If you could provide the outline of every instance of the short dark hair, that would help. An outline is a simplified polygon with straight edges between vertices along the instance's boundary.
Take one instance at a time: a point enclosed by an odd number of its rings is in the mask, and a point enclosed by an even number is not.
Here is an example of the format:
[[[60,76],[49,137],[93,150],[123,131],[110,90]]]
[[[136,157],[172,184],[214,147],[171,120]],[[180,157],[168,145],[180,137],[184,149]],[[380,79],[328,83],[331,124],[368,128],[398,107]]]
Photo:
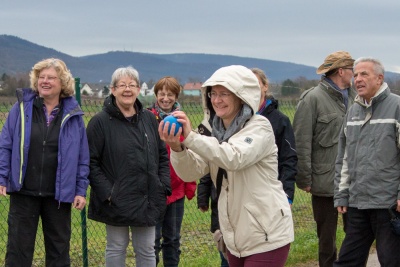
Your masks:
[[[162,90],[165,85],[165,87],[168,91],[169,90],[176,95],[176,98],[178,98],[182,87],[181,86],[177,80],[176,78],[170,76],[166,76],[162,78],[155,84],[154,89],[154,94],[157,95],[158,93],[158,91]]]

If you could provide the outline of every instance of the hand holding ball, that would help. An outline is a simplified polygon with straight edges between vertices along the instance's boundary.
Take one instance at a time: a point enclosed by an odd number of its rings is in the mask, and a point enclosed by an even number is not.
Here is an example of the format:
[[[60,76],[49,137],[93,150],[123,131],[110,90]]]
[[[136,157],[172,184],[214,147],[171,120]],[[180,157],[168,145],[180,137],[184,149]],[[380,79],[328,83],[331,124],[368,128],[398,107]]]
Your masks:
[[[176,124],[175,129],[174,135],[176,135],[181,127],[182,127],[182,124],[176,120],[178,119],[174,117],[175,116],[169,115],[163,119],[164,123],[164,126],[166,122],[169,122],[168,133],[169,135],[171,130],[172,124],[176,123],[174,124]]]

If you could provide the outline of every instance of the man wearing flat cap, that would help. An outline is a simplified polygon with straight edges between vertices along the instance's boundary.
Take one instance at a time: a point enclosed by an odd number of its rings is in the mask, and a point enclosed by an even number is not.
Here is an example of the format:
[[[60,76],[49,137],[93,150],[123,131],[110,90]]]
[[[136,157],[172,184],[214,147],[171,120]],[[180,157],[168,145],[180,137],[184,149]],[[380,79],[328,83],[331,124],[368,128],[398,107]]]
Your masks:
[[[333,199],[334,191],[335,162],[338,149],[338,138],[344,117],[348,108],[353,102],[356,92],[351,87],[351,82],[353,75],[353,66],[354,60],[347,51],[337,51],[327,56],[324,62],[317,70],[317,74],[322,74],[319,84],[303,93],[300,98],[295,115],[293,125],[298,156],[298,171],[296,182],[298,188],[312,194],[312,204],[314,219],[317,225],[317,234],[319,241],[319,267],[331,267],[337,256],[336,239],[336,232],[338,216],[338,212],[334,205]]]

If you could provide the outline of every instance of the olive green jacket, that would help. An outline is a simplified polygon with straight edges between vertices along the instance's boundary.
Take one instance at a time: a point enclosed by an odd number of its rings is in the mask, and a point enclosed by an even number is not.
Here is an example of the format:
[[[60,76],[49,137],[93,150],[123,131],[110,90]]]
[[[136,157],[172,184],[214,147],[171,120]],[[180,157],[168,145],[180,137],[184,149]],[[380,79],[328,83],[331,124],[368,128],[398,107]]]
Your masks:
[[[334,193],[335,160],[337,155],[339,134],[346,112],[346,108],[343,102],[343,97],[341,93],[334,88],[326,81],[323,78],[318,85],[304,92],[301,96],[298,104],[293,123],[298,159],[298,173],[296,179],[297,186],[301,189],[311,186],[311,193],[318,196],[332,197]],[[356,93],[354,89],[349,89],[348,106],[352,105]]]

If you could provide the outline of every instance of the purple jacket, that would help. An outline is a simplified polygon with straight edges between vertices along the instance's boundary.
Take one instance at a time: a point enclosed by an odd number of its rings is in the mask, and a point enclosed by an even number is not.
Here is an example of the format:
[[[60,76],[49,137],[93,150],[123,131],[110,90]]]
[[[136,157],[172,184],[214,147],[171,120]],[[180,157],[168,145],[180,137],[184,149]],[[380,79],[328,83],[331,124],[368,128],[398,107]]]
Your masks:
[[[89,163],[90,159],[85,126],[82,116],[83,112],[76,100],[72,97],[62,98],[63,104],[63,113],[59,138],[58,163],[56,178],[55,199],[58,201],[72,203],[74,199],[77,195],[86,197],[86,192],[89,182],[88,178],[89,172]],[[12,108],[2,129],[0,139],[0,185],[7,187],[7,192],[16,192],[20,190],[23,184],[27,167],[32,119],[33,100],[37,95],[32,89],[17,89],[17,101]]]

